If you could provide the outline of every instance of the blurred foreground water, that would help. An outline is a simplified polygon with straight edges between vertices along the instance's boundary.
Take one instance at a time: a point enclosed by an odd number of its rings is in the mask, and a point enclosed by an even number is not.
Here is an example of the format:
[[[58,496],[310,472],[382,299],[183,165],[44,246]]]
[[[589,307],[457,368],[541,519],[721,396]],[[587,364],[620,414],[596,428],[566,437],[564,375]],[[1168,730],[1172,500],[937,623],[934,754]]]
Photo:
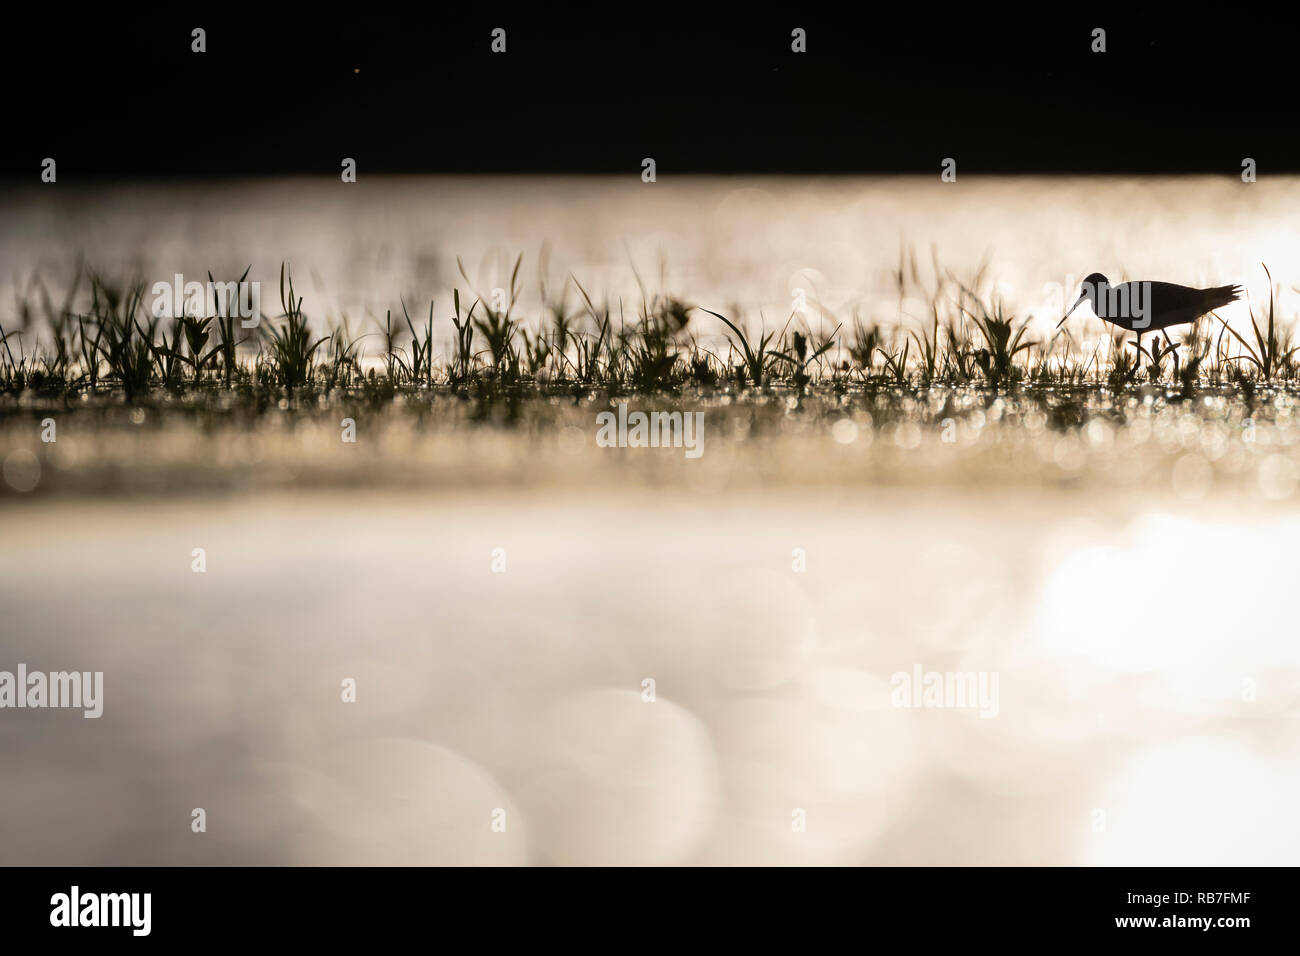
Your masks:
[[[1193,505],[1100,493],[846,487],[711,495],[646,491],[394,493],[343,491],[120,499],[34,499],[5,505],[0,577],[5,668],[103,670],[104,716],[92,721],[71,710],[9,710],[0,715],[2,863],[468,863],[1287,864],[1300,852],[1300,655],[1291,596],[1300,516],[1292,505],[1214,494]],[[894,706],[891,675],[923,671],[997,673],[996,711]],[[206,809],[207,833],[190,832],[194,807]],[[206,573],[190,570],[196,547],[206,549]],[[346,678],[357,681],[356,703],[340,700]],[[495,811],[505,810],[506,832],[492,831]]]

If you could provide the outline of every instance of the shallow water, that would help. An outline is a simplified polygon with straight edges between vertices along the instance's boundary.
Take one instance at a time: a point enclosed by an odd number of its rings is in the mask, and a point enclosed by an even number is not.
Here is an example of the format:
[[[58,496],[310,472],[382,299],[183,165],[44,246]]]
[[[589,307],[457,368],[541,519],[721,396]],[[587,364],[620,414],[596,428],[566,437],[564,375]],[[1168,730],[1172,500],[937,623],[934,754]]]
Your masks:
[[[244,493],[279,489],[418,490],[431,494],[464,489],[622,492],[639,487],[723,496],[758,488],[801,494],[824,488],[997,488],[1026,496],[1061,487],[1149,499],[1195,502],[1215,492],[1262,505],[1294,502],[1300,483],[1300,409],[1293,387],[1262,387],[1246,395],[1231,387],[1204,387],[1188,398],[1170,386],[1146,385],[1115,392],[1103,387],[1021,389],[1003,395],[985,388],[817,389],[800,396],[793,388],[741,394],[730,388],[648,397],[575,396],[570,389],[533,396],[514,405],[453,396],[444,390],[406,392],[376,409],[358,395],[301,396],[255,413],[253,404],[207,393],[176,396],[159,390],[131,406],[108,392],[68,405],[60,398],[26,394],[13,405],[0,431],[0,497]],[[616,406],[634,412],[667,410],[693,418],[692,436],[669,430],[667,447],[602,446],[600,418]]]

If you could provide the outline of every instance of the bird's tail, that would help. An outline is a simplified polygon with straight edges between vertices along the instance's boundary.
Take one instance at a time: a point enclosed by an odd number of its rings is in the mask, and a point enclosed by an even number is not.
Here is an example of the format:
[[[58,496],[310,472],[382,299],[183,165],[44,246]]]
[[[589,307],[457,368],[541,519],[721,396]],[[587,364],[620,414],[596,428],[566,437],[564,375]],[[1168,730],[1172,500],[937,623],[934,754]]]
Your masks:
[[[1219,287],[1202,290],[1202,302],[1205,313],[1219,308],[1239,299],[1244,291],[1240,285],[1226,285]]]

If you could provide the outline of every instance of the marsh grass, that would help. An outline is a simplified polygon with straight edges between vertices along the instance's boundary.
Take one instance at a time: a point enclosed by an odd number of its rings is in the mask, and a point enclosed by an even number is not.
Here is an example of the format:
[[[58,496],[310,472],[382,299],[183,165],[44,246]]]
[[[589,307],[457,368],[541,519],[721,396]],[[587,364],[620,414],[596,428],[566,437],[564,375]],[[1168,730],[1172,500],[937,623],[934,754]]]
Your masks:
[[[1261,264],[1269,281],[1269,298],[1265,330],[1261,329],[1259,321],[1252,307],[1250,314],[1255,341],[1254,346],[1222,320],[1224,329],[1237,339],[1245,351],[1241,354],[1227,358],[1227,362],[1249,362],[1255,367],[1263,381],[1270,382],[1279,375],[1289,378],[1295,374],[1294,354],[1300,347],[1291,344],[1294,331],[1293,327],[1282,327],[1275,319],[1275,292],[1270,271]]]
[[[738,307],[719,311],[648,287],[638,272],[639,302],[597,300],[574,274],[550,284],[545,251],[539,266],[540,310],[521,314],[523,256],[514,259],[507,287],[484,297],[457,260],[471,300],[455,287],[442,333],[436,303],[417,321],[400,298],[400,319],[389,308],[375,330],[355,336],[345,318],[314,330],[287,262],[280,267],[280,315],[260,317],[257,331],[243,330],[234,316],[185,315],[170,321],[150,317],[140,281],[112,281],[79,266],[62,301],[54,301],[37,277],[22,290],[13,316],[0,324],[0,395],[67,399],[94,392],[132,402],[156,388],[181,397],[198,390],[223,392],[260,407],[305,390],[361,392],[372,406],[406,393],[441,390],[476,402],[485,416],[512,418],[518,402],[532,395],[719,394],[866,390],[981,389],[991,391],[1055,388],[1124,390],[1163,384],[1186,400],[1204,387],[1254,389],[1297,378],[1293,325],[1279,317],[1272,286],[1266,313],[1251,312],[1253,342],[1215,316],[1198,322],[1179,341],[1165,334],[1141,345],[1112,334],[1081,350],[1067,329],[1042,342],[1029,335],[1027,321],[981,290],[991,288],[984,265],[965,283],[933,262],[933,280],[924,282],[915,255],[902,257],[895,276],[901,309],[892,322],[853,311],[848,330],[820,305],[816,322],[794,312],[780,327],[746,320]],[[903,300],[919,298],[928,304],[924,317],[902,314]],[[89,305],[78,310],[79,290],[89,277]],[[383,343],[367,355],[366,340],[377,336]]]
[[[307,384],[312,378],[315,353],[331,336],[324,336],[313,341],[307,318],[302,308],[303,299],[295,295],[291,270],[281,266],[279,289],[285,325],[270,327],[270,360],[279,384],[289,391]]]
[[[737,325],[719,313],[704,309],[707,313],[721,320],[735,336],[734,340],[728,339],[731,352],[741,359],[740,363],[731,367],[739,386],[750,384],[761,387],[769,381],[771,369],[774,363],[774,350],[767,348],[777,333],[760,331],[753,345],[749,336]]]

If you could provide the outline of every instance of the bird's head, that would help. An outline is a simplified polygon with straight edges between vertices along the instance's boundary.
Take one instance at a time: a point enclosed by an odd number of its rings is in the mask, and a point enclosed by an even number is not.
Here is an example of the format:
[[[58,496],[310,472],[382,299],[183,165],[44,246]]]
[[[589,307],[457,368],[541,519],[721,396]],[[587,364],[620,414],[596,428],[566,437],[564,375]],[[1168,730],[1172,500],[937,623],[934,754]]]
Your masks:
[[[1109,282],[1102,273],[1092,273],[1082,281],[1080,294],[1058,325],[1058,329],[1083,301],[1087,300],[1091,302],[1095,311],[1102,288],[1109,286]]]

